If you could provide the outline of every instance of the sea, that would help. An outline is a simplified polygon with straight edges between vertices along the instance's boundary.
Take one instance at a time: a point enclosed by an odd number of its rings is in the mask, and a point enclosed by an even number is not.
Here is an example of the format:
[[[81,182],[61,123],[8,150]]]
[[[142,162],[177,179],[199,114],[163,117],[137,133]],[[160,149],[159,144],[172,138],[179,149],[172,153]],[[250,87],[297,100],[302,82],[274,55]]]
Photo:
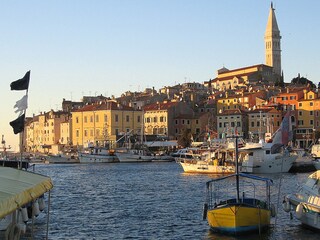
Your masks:
[[[176,162],[163,162],[153,163],[113,163],[91,164],[37,164],[34,171],[51,177],[54,185],[50,195],[49,225],[48,238],[53,239],[153,239],[206,239],[215,240],[220,239],[224,240],[239,239],[315,239],[319,240],[320,234],[303,227],[297,219],[291,218],[289,214],[282,209],[282,199],[287,194],[297,191],[304,182],[310,173],[290,173],[262,175],[273,179],[274,184],[272,190],[272,201],[276,205],[277,215],[272,221],[270,229],[262,234],[252,234],[238,237],[219,234],[210,231],[207,221],[202,219],[202,211],[206,193],[205,182],[216,177],[215,175],[190,174],[184,173],[181,167]],[[47,227],[47,215],[43,212],[35,221],[32,232],[33,239],[45,239]],[[30,239],[30,228],[29,233],[24,239]],[[48,193],[45,200],[48,201]]]

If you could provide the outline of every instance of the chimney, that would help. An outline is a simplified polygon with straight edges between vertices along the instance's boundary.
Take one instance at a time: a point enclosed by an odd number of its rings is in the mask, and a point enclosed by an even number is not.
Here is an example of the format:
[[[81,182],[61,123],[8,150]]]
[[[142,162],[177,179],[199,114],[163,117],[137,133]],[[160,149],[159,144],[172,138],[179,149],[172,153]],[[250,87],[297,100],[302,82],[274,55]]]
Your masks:
[[[305,89],[303,90],[304,94],[304,98],[306,101],[307,97],[307,90]]]

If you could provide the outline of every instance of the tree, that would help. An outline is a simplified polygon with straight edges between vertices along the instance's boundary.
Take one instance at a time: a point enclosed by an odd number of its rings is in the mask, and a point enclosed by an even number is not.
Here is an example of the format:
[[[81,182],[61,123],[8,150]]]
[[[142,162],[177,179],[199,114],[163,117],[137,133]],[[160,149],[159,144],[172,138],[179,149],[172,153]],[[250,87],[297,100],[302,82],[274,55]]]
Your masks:
[[[308,79],[304,77],[300,77],[300,75],[299,73],[297,77],[292,79],[291,83],[294,84],[308,85],[308,83],[311,87],[312,88],[316,88],[316,86],[313,82]]]
[[[183,129],[181,136],[178,139],[178,145],[183,146],[181,147],[185,148],[190,146],[192,141],[191,140],[191,135],[192,137],[191,130],[192,129],[188,129],[187,128]]]

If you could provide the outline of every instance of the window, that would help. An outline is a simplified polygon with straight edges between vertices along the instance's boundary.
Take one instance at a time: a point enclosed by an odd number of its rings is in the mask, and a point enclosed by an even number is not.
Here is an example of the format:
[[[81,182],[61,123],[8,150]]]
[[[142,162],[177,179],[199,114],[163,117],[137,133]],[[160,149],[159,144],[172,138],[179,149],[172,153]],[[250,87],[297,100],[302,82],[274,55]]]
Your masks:
[[[115,122],[118,122],[119,118],[118,120],[118,114],[115,114]]]
[[[154,117],[153,120],[153,122],[157,122],[157,117]]]
[[[126,115],[126,122],[129,122],[129,115]]]
[[[196,120],[196,124],[199,124],[199,120]]]
[[[106,114],[104,116],[104,121],[107,122],[108,120],[108,118]]]
[[[87,130],[84,130],[84,136],[87,137]]]
[[[93,130],[91,128],[90,133],[91,138],[93,135]]]
[[[90,116],[90,122],[93,122],[93,116]]]
[[[99,122],[99,115],[96,115],[96,122]]]
[[[76,117],[76,123],[79,123],[79,119],[80,118]]]
[[[137,122],[140,122],[141,120],[141,116],[137,116]]]
[[[313,116],[313,111],[310,111],[310,116]]]
[[[310,106],[313,106],[313,102],[310,102]]]
[[[219,122],[219,128],[222,128],[222,124],[223,123]]]
[[[314,121],[312,120],[310,120],[310,125],[313,125],[314,123]]]
[[[299,103],[299,107],[302,107],[302,103]]]
[[[257,123],[257,127],[260,127],[260,122],[258,121]]]
[[[177,125],[178,124],[178,120],[175,120],[175,124]]]
[[[299,116],[302,116],[302,111],[299,111]]]
[[[240,127],[241,126],[241,122],[237,122],[237,127]]]
[[[254,127],[254,122],[251,122],[251,127]]]

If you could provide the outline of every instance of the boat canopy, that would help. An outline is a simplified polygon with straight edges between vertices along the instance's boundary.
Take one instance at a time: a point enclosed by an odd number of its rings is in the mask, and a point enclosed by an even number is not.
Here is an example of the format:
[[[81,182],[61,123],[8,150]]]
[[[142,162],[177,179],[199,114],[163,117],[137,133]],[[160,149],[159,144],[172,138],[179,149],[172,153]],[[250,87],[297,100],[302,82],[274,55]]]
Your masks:
[[[143,143],[149,147],[174,147],[178,146],[177,141],[152,141],[148,142],[145,142]]]
[[[266,182],[268,186],[274,185],[273,184],[273,183],[272,179],[262,177],[254,175],[243,173],[239,173],[238,175],[241,177],[248,178],[252,179]],[[213,182],[215,182],[223,180],[227,178],[235,177],[237,174],[236,172],[235,174],[233,174],[218,178],[214,179],[211,180],[207,182],[207,185]]]
[[[23,170],[16,169],[7,167],[0,167],[0,219],[11,213],[17,209],[32,201],[36,199],[53,188],[53,185],[50,177]]]

